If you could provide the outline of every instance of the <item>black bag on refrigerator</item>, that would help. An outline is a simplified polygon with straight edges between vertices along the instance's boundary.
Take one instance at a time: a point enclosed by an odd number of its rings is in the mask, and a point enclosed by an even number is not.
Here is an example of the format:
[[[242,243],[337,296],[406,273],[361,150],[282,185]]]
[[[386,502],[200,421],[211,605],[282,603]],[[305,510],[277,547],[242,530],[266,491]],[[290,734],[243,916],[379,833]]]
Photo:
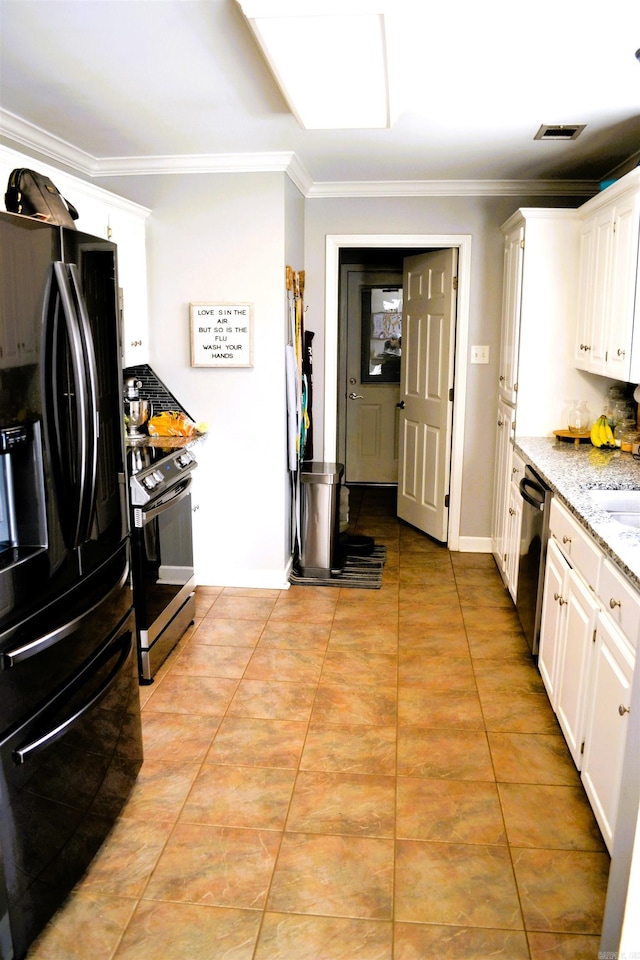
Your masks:
[[[12,170],[9,177],[5,199],[6,211],[39,219],[50,224],[74,228],[78,213],[75,207],[64,198],[49,178],[35,171],[23,168]]]

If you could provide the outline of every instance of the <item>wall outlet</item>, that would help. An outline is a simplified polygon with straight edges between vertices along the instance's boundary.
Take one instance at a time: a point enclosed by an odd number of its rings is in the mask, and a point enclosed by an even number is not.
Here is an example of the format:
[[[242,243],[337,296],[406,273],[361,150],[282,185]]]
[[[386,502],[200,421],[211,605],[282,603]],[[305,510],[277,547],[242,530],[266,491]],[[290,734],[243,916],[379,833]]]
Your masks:
[[[471,347],[471,357],[470,362],[473,364],[489,364],[489,345],[480,346],[476,345]]]

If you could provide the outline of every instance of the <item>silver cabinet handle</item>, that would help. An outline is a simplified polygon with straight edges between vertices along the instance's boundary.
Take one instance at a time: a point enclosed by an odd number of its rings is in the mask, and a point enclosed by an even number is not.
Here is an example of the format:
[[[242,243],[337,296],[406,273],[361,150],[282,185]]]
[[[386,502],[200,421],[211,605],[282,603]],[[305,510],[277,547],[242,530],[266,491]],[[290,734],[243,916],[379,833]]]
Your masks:
[[[349,394],[349,399],[353,400],[358,399],[362,399],[364,395],[359,395],[353,392]]]
[[[622,357],[624,357],[626,354],[626,350],[619,348],[617,351],[617,356]]]

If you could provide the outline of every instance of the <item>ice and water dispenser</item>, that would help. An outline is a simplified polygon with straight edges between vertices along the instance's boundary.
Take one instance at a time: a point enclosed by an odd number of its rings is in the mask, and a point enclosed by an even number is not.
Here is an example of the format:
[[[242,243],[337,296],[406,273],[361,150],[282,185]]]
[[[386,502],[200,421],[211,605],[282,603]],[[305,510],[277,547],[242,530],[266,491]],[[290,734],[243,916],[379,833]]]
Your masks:
[[[28,421],[23,424],[0,427],[0,570],[27,558],[47,546],[47,533],[41,431],[39,421]]]

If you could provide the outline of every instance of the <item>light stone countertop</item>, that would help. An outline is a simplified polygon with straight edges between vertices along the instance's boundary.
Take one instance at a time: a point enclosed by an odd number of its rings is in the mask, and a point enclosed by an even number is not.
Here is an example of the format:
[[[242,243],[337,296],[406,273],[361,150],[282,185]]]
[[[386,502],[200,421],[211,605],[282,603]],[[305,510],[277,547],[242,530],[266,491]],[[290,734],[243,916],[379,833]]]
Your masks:
[[[621,524],[604,511],[597,508],[588,493],[590,488],[640,490],[640,461],[634,459],[630,453],[594,447],[589,443],[576,444],[548,438],[517,438],[514,442],[515,449],[526,462],[530,464],[569,510],[585,527],[604,552],[640,590],[640,530]]]

